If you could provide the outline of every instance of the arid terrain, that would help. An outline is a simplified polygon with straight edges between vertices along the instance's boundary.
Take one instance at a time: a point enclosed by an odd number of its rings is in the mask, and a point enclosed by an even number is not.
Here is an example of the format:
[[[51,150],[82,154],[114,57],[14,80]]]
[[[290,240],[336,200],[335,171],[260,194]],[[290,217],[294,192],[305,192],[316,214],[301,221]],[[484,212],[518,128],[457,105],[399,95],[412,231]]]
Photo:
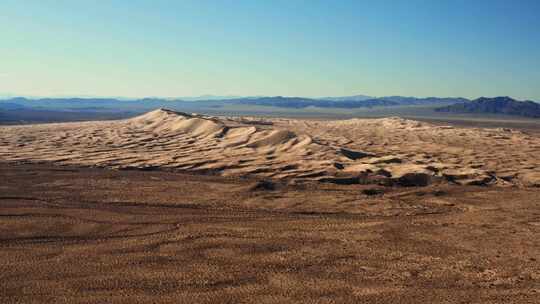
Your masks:
[[[0,127],[0,302],[5,303],[300,303],[538,303],[540,294],[540,134],[535,130],[459,127],[395,118],[343,120],[339,121],[214,117],[158,110],[128,120],[67,123]]]
[[[0,159],[7,161],[30,162],[43,161],[66,165],[83,165],[122,169],[170,169],[230,176],[270,178],[295,182],[304,180],[353,184],[357,183],[414,186],[424,186],[434,183],[447,182],[465,185],[486,185],[490,184],[536,186],[540,185],[540,137],[526,132],[506,129],[459,128],[437,125],[394,117],[377,119],[354,119],[335,121],[312,121],[308,120],[211,117],[159,109],[134,118],[114,121],[11,126],[0,128]]]

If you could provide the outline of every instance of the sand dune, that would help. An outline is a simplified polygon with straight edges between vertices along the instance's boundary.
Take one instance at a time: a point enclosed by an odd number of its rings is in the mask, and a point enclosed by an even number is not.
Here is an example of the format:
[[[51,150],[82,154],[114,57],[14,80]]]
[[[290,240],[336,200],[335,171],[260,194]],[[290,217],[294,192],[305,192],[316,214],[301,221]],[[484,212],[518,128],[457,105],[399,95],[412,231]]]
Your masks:
[[[132,119],[110,122],[67,123],[3,128],[1,135],[4,145],[0,154],[3,159],[23,161],[51,161],[63,164],[74,164],[93,165],[116,168],[149,168],[154,167],[213,172],[225,175],[256,175],[281,178],[286,177],[300,177],[318,172],[322,175],[326,175],[329,168],[333,168],[334,150],[323,145],[313,143],[311,137],[304,135],[298,135],[288,130],[256,125],[248,124],[229,119],[220,119],[169,111],[160,109]]]
[[[529,134],[516,130],[502,128],[494,129],[472,128],[460,128],[449,126],[441,126],[394,117],[381,119],[355,119],[339,121],[287,121],[288,127],[299,132],[306,132],[317,138],[322,143],[333,146],[344,146],[354,150],[367,151],[378,156],[370,159],[364,159],[359,167],[373,171],[373,165],[384,168],[390,171],[396,170],[400,172],[421,172],[426,170],[435,172],[434,178],[459,184],[479,184],[524,185],[529,186],[540,185],[540,138],[537,134]]]
[[[144,169],[160,168],[239,176],[252,176],[296,181],[309,180],[343,183],[373,183],[390,185],[421,186],[439,182],[446,182],[468,185],[488,185],[493,184],[534,186],[540,184],[540,137],[506,129],[468,129],[439,126],[398,118],[370,119],[356,119],[340,121],[313,121],[284,119],[222,118],[183,113],[160,109],[131,119],[114,121],[0,127],[0,161],[47,162],[127,169],[133,168]]]

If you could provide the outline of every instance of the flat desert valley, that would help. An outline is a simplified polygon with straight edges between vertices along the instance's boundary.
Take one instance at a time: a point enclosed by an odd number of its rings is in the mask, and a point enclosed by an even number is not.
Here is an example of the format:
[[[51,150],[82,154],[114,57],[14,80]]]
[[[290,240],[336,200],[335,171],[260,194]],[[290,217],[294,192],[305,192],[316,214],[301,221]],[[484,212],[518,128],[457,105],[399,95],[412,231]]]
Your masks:
[[[540,303],[540,131],[535,129],[466,127],[428,123],[394,117],[374,119],[322,120],[240,117],[212,117],[160,109],[126,120],[7,126],[0,127],[0,302],[7,303],[418,303]]]

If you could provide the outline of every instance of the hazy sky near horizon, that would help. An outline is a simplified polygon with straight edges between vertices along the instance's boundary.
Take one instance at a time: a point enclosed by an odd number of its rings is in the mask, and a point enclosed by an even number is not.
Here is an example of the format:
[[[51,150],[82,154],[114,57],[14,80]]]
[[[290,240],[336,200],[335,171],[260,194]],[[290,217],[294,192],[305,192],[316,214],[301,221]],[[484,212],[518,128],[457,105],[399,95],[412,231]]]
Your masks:
[[[469,97],[507,95],[522,99],[540,100],[540,0],[439,0],[382,0],[364,1],[270,0],[266,1],[140,0],[79,1],[75,0],[0,0],[0,93],[37,96],[80,95],[141,97],[145,96],[242,95],[327,96],[363,94],[376,96],[395,95],[420,96],[458,96]]]

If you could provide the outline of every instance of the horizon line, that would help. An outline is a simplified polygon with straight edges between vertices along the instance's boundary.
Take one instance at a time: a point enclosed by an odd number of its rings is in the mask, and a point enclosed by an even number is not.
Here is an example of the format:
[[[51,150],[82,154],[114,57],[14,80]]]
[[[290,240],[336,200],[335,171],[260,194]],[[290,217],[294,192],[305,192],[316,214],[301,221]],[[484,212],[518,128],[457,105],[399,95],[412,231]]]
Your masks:
[[[368,99],[375,99],[395,97],[424,99],[431,98],[460,98],[470,100],[470,101],[481,98],[490,98],[507,97],[515,100],[528,101],[537,101],[533,99],[521,99],[513,97],[509,95],[484,95],[473,98],[460,96],[422,96],[400,95],[392,95],[376,96],[360,94],[350,95],[337,95],[333,96],[329,95],[319,96],[285,95],[220,95],[208,94],[188,96],[178,96],[174,97],[166,96],[151,96],[135,97],[125,96],[103,95],[88,95],[84,94],[78,95],[29,95],[4,93],[0,93],[0,100],[19,98],[24,98],[33,100],[38,99],[114,99],[135,100],[154,99],[171,100],[198,99],[193,101],[205,101],[214,99],[215,101],[231,99],[250,98],[277,98],[275,97],[292,98],[321,99],[330,98],[341,98],[362,96]]]

